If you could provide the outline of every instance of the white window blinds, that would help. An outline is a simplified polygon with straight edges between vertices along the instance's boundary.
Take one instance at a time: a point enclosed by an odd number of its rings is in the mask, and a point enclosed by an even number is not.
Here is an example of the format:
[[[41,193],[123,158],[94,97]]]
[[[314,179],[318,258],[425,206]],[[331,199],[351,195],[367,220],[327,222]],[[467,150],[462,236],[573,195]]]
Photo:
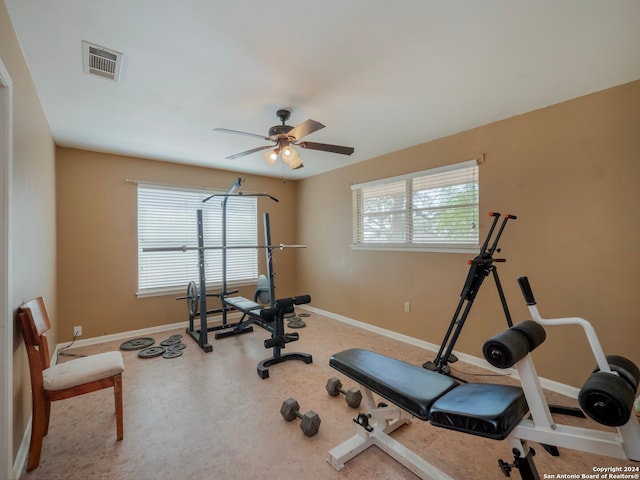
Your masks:
[[[138,184],[138,294],[160,293],[186,290],[187,282],[194,281],[199,285],[199,271],[198,250],[178,251],[144,252],[144,248],[189,247],[198,247],[197,209],[203,210],[203,224],[204,242],[206,247],[222,245],[222,198],[214,198],[205,203],[201,201],[214,193],[225,193]],[[255,197],[232,196],[228,198],[226,209],[226,223],[227,245],[257,245],[257,202]],[[258,275],[258,249],[227,249],[227,284],[255,283]],[[205,254],[205,271],[207,287],[222,283],[222,249],[206,249]]]
[[[353,246],[386,249],[443,249],[452,251],[478,248],[479,187],[477,162],[473,160],[438,168],[352,186],[353,210]]]

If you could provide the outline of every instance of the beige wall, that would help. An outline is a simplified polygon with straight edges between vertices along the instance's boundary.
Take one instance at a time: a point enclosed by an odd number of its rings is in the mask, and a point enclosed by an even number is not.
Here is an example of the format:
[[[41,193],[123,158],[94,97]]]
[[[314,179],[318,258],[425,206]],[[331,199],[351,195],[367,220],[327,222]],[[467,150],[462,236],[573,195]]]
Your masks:
[[[10,233],[13,247],[13,276],[12,280],[13,298],[9,299],[15,308],[28,299],[41,295],[46,298],[49,310],[56,315],[56,288],[55,281],[56,269],[54,147],[49,128],[4,4],[0,2],[0,57],[13,81],[13,195],[12,199],[13,229]],[[13,393],[13,459],[17,452],[30,416],[30,387],[26,355],[21,335],[14,318]],[[53,344],[57,341],[56,331],[52,330],[49,335]]]
[[[258,199],[259,229],[259,243],[263,244],[262,214],[266,211],[270,216],[272,244],[295,243],[296,182],[283,183],[280,179],[253,176],[134,158],[59,147],[56,152],[58,257],[59,324],[60,338],[65,341],[71,339],[74,325],[82,325],[84,338],[88,338],[185,321],[189,318],[185,301],[176,301],[176,297],[186,292],[186,285],[179,295],[175,294],[144,298],[136,298],[137,274],[137,186],[124,179],[205,188],[227,191],[239,175],[246,179],[242,187],[244,192],[267,193],[279,199],[277,203],[265,198]],[[276,297],[299,294],[295,281],[296,255],[294,250],[277,250],[273,252],[275,277]],[[253,284],[242,289],[240,294],[251,299],[256,288]],[[266,273],[264,251],[258,255],[260,273]],[[218,308],[220,303],[211,297],[208,308]]]
[[[311,293],[316,307],[440,345],[453,314],[468,271],[467,261],[474,255],[406,252],[351,251],[351,184],[486,156],[480,167],[481,240],[486,234],[490,222],[489,211],[515,214],[519,218],[507,226],[501,240],[502,254],[508,262],[497,267],[515,323],[529,317],[515,279],[521,275],[529,276],[543,317],[582,316],[595,324],[606,354],[624,355],[639,364],[640,321],[635,296],[640,283],[637,275],[640,265],[640,155],[640,81],[621,86],[416,146],[299,182],[298,241],[310,247],[299,253],[297,277],[302,289]],[[580,387],[595,364],[581,333],[574,327],[558,327],[548,332],[548,340],[535,354],[540,376]],[[481,357],[482,342],[507,325],[493,280],[488,277],[480,290],[456,347],[459,351]],[[404,301],[411,302],[411,313],[403,313]]]

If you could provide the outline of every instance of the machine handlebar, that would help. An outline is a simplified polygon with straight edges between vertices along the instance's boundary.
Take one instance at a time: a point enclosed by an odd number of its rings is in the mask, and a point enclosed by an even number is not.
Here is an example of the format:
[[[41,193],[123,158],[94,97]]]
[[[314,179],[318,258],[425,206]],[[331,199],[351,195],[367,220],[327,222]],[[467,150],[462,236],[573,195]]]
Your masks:
[[[276,300],[274,308],[266,308],[260,311],[260,317],[269,322],[273,321],[280,314],[291,313],[294,309],[294,305],[306,304],[311,302],[311,298],[310,295],[302,295],[300,296],[283,298]]]
[[[523,276],[518,278],[517,280],[520,287],[523,295],[528,306],[536,305],[536,301],[534,296],[529,282],[527,277]]]

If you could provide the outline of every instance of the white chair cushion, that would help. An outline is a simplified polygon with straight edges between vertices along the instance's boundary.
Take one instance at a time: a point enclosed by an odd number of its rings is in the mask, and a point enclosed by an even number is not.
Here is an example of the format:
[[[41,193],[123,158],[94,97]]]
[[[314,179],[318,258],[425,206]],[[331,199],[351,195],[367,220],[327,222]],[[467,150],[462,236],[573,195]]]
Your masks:
[[[103,353],[82,357],[55,365],[43,371],[43,381],[45,390],[60,390],[101,379],[110,377],[123,372],[124,368],[123,358],[119,351],[112,351]]]

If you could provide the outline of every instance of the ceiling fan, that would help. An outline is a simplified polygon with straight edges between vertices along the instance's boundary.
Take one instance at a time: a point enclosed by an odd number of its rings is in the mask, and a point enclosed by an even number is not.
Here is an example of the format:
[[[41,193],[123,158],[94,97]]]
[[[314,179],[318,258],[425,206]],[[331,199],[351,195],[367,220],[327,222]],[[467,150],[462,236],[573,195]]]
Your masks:
[[[214,128],[215,131],[255,137],[274,143],[259,147],[225,157],[230,160],[264,150],[271,150],[262,155],[272,166],[279,158],[293,170],[304,167],[302,161],[293,146],[313,150],[317,150],[346,155],[351,155],[355,148],[314,142],[301,141],[302,138],[325,127],[324,125],[314,120],[309,119],[295,127],[290,126],[285,123],[290,117],[290,110],[284,109],[279,109],[276,114],[283,124],[270,127],[268,136],[221,128]]]

